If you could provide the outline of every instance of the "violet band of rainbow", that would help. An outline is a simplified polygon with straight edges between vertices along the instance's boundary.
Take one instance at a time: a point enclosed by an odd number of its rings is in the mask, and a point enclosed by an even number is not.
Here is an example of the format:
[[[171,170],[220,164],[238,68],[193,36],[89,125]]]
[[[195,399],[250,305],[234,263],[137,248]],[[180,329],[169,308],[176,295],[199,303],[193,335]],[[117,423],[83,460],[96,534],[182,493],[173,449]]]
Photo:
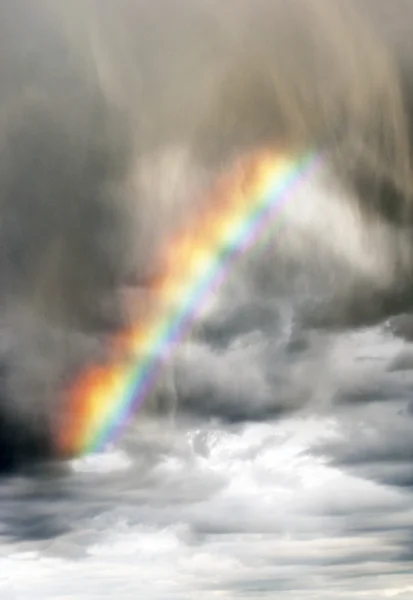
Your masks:
[[[216,212],[216,235],[208,236],[207,243],[200,251],[194,245],[194,252],[198,253],[198,260],[191,260],[192,269],[177,269],[178,273],[187,271],[185,281],[172,282],[176,290],[173,309],[160,314],[137,328],[136,341],[131,330],[129,350],[137,358],[124,364],[106,367],[106,371],[96,370],[96,383],[85,387],[84,396],[78,399],[69,409],[78,410],[83,401],[82,419],[74,419],[74,425],[66,424],[72,431],[65,432],[66,443],[75,454],[101,451],[108,443],[117,441],[129,424],[132,417],[154,388],[165,363],[171,356],[177,343],[188,334],[194,321],[210,299],[224,283],[237,260],[257,244],[264,234],[276,225],[283,205],[306,179],[319,168],[322,161],[320,154],[307,153],[295,158],[282,156],[265,157],[265,167],[260,172],[261,179],[251,186],[251,197],[244,195],[236,210],[231,210],[229,214]]]

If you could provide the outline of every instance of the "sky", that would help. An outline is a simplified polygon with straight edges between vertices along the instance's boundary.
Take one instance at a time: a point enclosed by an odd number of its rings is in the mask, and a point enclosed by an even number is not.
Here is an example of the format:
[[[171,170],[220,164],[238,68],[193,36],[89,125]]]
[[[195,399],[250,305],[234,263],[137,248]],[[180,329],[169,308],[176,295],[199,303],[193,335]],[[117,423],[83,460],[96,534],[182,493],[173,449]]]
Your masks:
[[[400,315],[378,325],[352,330],[324,330],[299,325],[290,299],[269,302],[267,296],[251,295],[241,276],[218,300],[196,338],[178,352],[175,364],[177,384],[184,409],[174,424],[139,417],[121,444],[102,454],[75,459],[64,470],[14,478],[0,488],[1,499],[0,592],[4,599],[96,600],[100,598],[131,600],[142,595],[147,600],[230,598],[296,600],[377,600],[383,598],[413,599],[412,548],[413,516],[412,502],[413,478],[412,456],[413,386],[413,319]],[[228,303],[236,286],[242,301]]]
[[[144,288],[156,270],[159,248],[203,203],[211,184],[234,157],[278,140],[303,147],[327,144],[341,169],[333,175],[328,165],[284,204],[281,224],[264,244],[240,263],[197,325],[194,335],[178,349],[171,368],[180,402],[177,416],[164,419],[142,412],[121,443],[98,454],[0,479],[0,597],[5,600],[198,599],[356,600],[413,599],[413,440],[413,316],[388,316],[394,307],[385,293],[404,267],[411,274],[410,234],[393,225],[405,213],[404,194],[411,193],[411,174],[408,170],[405,107],[410,105],[411,20],[405,10],[385,11],[396,3],[364,0],[373,20],[359,21],[350,2],[249,0],[222,3],[215,0],[168,0],[163,3],[116,0],[1,0],[0,5],[0,427],[0,464],[31,460],[37,447],[48,446],[48,432],[60,410],[60,390],[81,366],[105,355],[109,335],[126,323],[122,287]],[[375,194],[382,184],[393,190],[392,205]],[[352,193],[361,181],[362,195]]]

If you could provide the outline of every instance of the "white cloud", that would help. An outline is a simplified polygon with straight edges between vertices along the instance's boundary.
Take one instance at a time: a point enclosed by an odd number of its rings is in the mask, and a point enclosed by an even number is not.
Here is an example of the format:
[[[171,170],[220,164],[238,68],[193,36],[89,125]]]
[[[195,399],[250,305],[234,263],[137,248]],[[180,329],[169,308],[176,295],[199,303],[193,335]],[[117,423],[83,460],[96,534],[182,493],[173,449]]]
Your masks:
[[[142,594],[148,600],[207,598],[271,598],[276,589],[279,600],[332,599],[336,600],[377,599],[408,592],[413,581],[407,569],[396,576],[394,572],[404,566],[396,561],[403,541],[399,531],[380,526],[389,518],[394,520],[399,515],[400,524],[413,528],[413,514],[403,493],[356,477],[326,463],[312,448],[321,440],[336,440],[340,423],[330,418],[293,418],[277,424],[255,424],[232,430],[196,425],[185,434],[179,428],[160,444],[143,478],[137,459],[126,470],[117,450],[88,463],[86,471],[75,461],[70,486],[87,485],[86,475],[94,488],[77,498],[67,533],[42,545],[35,541],[0,558],[0,589],[4,598],[26,598],[48,600],[119,598],[131,600]],[[369,533],[351,533],[352,524],[363,521],[371,509],[377,526]],[[73,557],[71,546],[84,543],[86,527],[91,534],[81,556]],[[146,444],[142,428],[141,449]],[[371,583],[380,574],[380,584]]]

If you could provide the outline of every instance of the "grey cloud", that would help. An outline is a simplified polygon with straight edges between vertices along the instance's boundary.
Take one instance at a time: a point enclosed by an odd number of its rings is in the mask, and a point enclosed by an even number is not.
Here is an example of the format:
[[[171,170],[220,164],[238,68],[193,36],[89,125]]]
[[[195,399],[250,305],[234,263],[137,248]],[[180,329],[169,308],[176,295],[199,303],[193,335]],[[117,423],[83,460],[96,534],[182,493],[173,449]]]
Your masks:
[[[191,343],[177,359],[176,376],[181,409],[195,414],[220,418],[229,422],[236,422],[272,419],[297,411],[319,395],[326,393],[329,385],[328,373],[317,381],[317,373],[323,360],[311,346],[308,354],[298,351],[294,359],[289,352],[286,358],[283,353],[285,346],[290,343],[289,339],[282,342],[268,340],[266,331],[255,331],[249,336],[239,336],[225,349],[215,349],[202,344]]]
[[[0,558],[11,575],[14,587],[24,596],[29,559],[19,561],[20,582],[13,576],[15,564],[8,555],[16,540],[12,534],[20,531],[19,552],[41,552],[37,579],[31,582],[32,597],[52,598],[64,580],[66,592],[81,598],[81,582],[88,578],[90,598],[98,598],[103,588],[109,597],[117,590],[124,590],[124,598],[132,598],[140,589],[154,599],[210,595],[215,592],[249,598],[272,597],[276,589],[281,600],[331,597],[335,593],[351,600],[356,592],[371,590],[371,599],[380,598],[380,590],[400,588],[401,593],[411,585],[409,532],[413,526],[413,516],[409,500],[400,491],[348,475],[339,468],[323,467],[313,451],[319,437],[332,435],[314,419],[307,424],[293,418],[288,426],[269,424],[246,425],[241,429],[197,427],[196,423],[165,437],[161,423],[142,424],[124,443],[126,464],[118,461],[115,449],[99,459],[102,465],[107,461],[108,472],[98,471],[99,458],[75,462],[73,472],[54,480],[44,473],[44,478],[22,479],[2,494],[2,522],[9,523],[7,532],[3,531],[5,551]],[[307,489],[294,461],[310,476],[314,468],[327,469],[318,483],[316,473]],[[200,454],[195,440],[201,436],[206,447]],[[267,477],[261,478],[260,470],[267,468]],[[139,561],[139,573],[133,567]]]
[[[404,206],[404,193],[411,176],[406,177],[404,161],[406,122],[399,94],[398,76],[387,56],[387,47],[401,61],[409,47],[404,34],[400,48],[391,26],[384,44],[364,34],[364,23],[341,3],[323,2],[324,11],[313,10],[312,1],[305,5],[270,1],[225,3],[182,0],[162,4],[118,0],[115,9],[110,2],[82,2],[6,0],[1,5],[0,74],[3,82],[0,97],[1,120],[0,229],[2,301],[29,307],[42,323],[72,331],[112,331],[128,320],[119,290],[127,280],[145,286],[156,269],[159,249],[171,230],[186,220],[189,208],[196,210],[210,181],[239,153],[281,138],[300,144],[328,144],[341,161],[343,179],[357,180],[355,165],[375,181],[400,191],[390,208]],[[301,405],[311,389],[303,381],[312,377],[311,366],[290,377],[301,377],[300,390],[291,392],[277,376],[270,383],[280,388],[281,401],[272,402],[266,389],[259,392],[260,418]],[[374,244],[385,256],[386,269],[376,263],[380,289],[382,274],[392,271],[401,249],[386,226],[381,237],[372,224]],[[317,215],[314,232],[290,236],[308,257],[329,229]],[[256,418],[246,399],[255,384],[251,367],[245,381],[246,410],[228,409],[227,419]],[[371,250],[365,257],[344,255],[349,243],[338,249],[337,263],[350,264],[350,272],[371,263]],[[266,287],[267,274],[276,270],[268,259],[266,268],[255,269],[250,281]],[[366,218],[353,228],[355,246],[360,250]],[[250,327],[244,313],[228,324],[233,330]],[[348,36],[352,41],[343,54],[341,41]],[[377,11],[377,27],[389,24]],[[215,395],[204,381],[203,397]],[[380,215],[387,210],[378,200],[374,205]],[[19,360],[12,360],[16,379],[20,371]],[[345,210],[334,222],[338,224],[352,212]],[[279,261],[288,281],[288,262]],[[366,204],[374,201],[362,185]],[[46,369],[42,376],[46,382],[51,372]],[[295,35],[284,35],[290,26]],[[333,274],[339,281],[342,268]],[[353,202],[345,195],[345,207]]]
[[[362,433],[357,436],[357,440],[348,439],[345,445],[330,448],[331,453],[337,456],[336,461],[340,464],[353,465],[390,463],[391,466],[404,461],[408,462],[413,455],[413,445],[409,437],[404,433],[395,434],[393,439],[381,439],[380,437],[370,440],[368,435],[364,436]]]
[[[353,408],[346,408],[342,414],[341,427],[341,435],[337,439],[319,444],[314,450],[321,455],[330,463],[363,479],[371,480],[411,494],[413,473],[411,463],[413,452],[411,433],[411,418],[406,409],[408,405],[407,400],[398,402],[393,399],[388,404],[367,404],[359,406],[357,411]]]
[[[382,298],[383,275],[400,250],[387,227],[379,231],[364,218],[348,229],[343,225],[359,211],[346,210],[354,200],[345,194],[342,207],[333,184],[317,197],[306,188],[300,208],[315,204],[304,228],[277,234],[275,243],[241,263],[210,315],[178,351],[174,365],[181,406],[175,425],[138,416],[118,448],[63,465],[50,465],[0,481],[0,594],[6,598],[124,598],[209,600],[214,592],[231,600],[236,597],[288,600],[346,600],[411,596],[412,477],[410,339],[408,316],[373,329],[366,324],[403,307],[404,294]],[[0,459],[13,463],[16,443],[30,457],[57,409],[60,388],[84,363],[105,358],[107,336],[127,321],[118,286],[146,286],[155,269],[157,250],[172,227],[179,225],[226,160],[281,130],[296,140],[341,136],[342,127],[350,163],[371,173],[370,157],[381,175],[389,170],[400,188],[404,174],[395,145],[403,146],[404,122],[388,123],[381,106],[400,119],[397,86],[379,47],[366,47],[364,34],[341,52],[354,23],[335,13],[333,0],[325,2],[326,16],[302,10],[313,2],[237,2],[236,13],[226,3],[179,0],[164,3],[131,1],[5,0],[0,8],[11,17],[0,21],[0,122],[0,231],[2,296],[0,300]],[[290,53],[291,36],[282,19],[289,16],[304,41],[304,52]],[[375,201],[373,215],[392,212],[366,192],[362,202]],[[328,328],[327,311],[342,318],[341,327]],[[256,7],[280,15],[262,22]],[[363,157],[363,141],[372,142],[374,156]],[[374,282],[368,283],[357,272],[372,268]],[[307,312],[319,317],[319,328],[304,321]],[[131,26],[118,6],[132,9]],[[329,222],[325,208],[338,208]],[[344,327],[350,323],[364,326],[351,332]],[[259,52],[249,52],[250,34]],[[338,28],[338,50],[330,16]],[[136,21],[134,5],[144,12]],[[289,219],[300,217],[291,207]]]

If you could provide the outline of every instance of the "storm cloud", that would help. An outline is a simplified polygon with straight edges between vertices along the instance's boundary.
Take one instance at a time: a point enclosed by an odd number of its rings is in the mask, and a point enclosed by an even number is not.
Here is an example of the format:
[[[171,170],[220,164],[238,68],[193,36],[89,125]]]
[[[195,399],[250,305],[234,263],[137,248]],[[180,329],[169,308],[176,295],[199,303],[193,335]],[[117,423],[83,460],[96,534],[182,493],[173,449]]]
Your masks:
[[[413,597],[412,505],[413,335],[411,312],[412,222],[411,155],[412,115],[411,3],[407,0],[287,0],[164,0],[2,0],[0,12],[0,469],[9,473],[0,481],[0,593],[3,598],[147,599],[274,598],[278,600],[345,600]],[[190,336],[179,344],[168,368],[174,387],[162,390],[175,401],[173,418],[163,419],[149,401],[121,442],[101,453],[57,462],[52,442],[62,392],[80,370],[91,363],[111,360],[110,343],[118,329],[142,319],[165,242],[205,206],[217,180],[241,156],[267,145],[293,152],[309,148],[323,156],[321,168],[290,197],[269,237],[235,265],[227,281],[196,320]]]

